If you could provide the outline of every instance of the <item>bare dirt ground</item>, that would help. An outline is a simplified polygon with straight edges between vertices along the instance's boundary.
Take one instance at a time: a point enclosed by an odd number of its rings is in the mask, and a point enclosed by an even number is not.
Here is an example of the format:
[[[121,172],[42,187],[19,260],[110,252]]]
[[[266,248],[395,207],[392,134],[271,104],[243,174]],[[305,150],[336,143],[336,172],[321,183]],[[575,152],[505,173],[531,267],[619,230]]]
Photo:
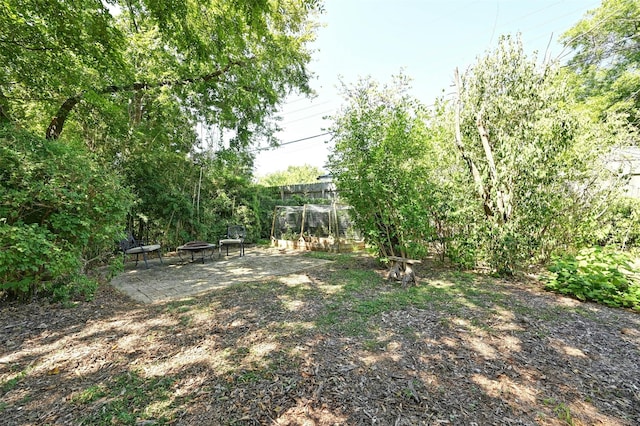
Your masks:
[[[102,285],[94,300],[71,308],[41,302],[0,305],[0,423],[7,425],[84,424],[277,425],[640,425],[640,316],[635,312],[582,303],[542,291],[539,282],[521,279],[510,281],[429,268],[419,269],[420,288],[404,290],[379,278],[385,271],[370,258],[360,256],[283,277],[232,285],[192,299],[147,305],[134,301],[109,285]]]

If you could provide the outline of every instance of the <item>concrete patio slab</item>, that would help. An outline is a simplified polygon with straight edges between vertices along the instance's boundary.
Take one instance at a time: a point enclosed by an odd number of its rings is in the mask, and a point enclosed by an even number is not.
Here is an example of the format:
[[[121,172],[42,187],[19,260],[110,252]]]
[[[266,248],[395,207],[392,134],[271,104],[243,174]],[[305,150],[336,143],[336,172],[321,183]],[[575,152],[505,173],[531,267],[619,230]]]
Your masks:
[[[136,267],[133,261],[126,261],[124,272],[113,278],[111,284],[134,299],[144,303],[152,303],[163,302],[191,297],[219,288],[242,282],[253,282],[275,277],[285,276],[330,263],[331,261],[306,257],[300,252],[284,252],[276,249],[248,248],[245,256],[239,257],[237,252],[231,252],[229,256],[218,259],[216,254],[212,259],[206,257],[204,263],[198,258],[192,262],[190,257],[183,257],[168,255],[163,256],[164,265],[156,258],[148,260],[150,268],[146,269],[142,261]]]

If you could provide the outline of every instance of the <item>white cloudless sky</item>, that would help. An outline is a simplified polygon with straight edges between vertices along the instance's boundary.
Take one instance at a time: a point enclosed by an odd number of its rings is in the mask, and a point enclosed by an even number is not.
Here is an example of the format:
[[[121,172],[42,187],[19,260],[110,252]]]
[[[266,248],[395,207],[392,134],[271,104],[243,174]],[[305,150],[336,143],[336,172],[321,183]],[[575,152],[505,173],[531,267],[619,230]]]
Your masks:
[[[428,106],[438,97],[452,93],[453,72],[457,66],[461,71],[473,64],[477,57],[495,48],[501,35],[520,33],[526,51],[532,55],[536,50],[539,61],[547,54],[554,59],[563,53],[558,38],[583,17],[586,12],[600,6],[600,0],[325,0],[325,13],[318,18],[324,26],[318,30],[317,39],[313,44],[314,54],[309,68],[315,75],[311,85],[318,95],[312,100],[294,96],[288,99],[282,109],[280,126],[284,129],[277,136],[283,144],[280,148],[259,151],[256,156],[255,173],[258,177],[294,166],[308,164],[324,170],[332,145],[330,135],[318,136],[325,133],[331,122],[322,118],[334,114],[344,102],[339,93],[340,79],[347,84],[355,83],[359,77],[371,76],[380,83],[386,83],[401,70],[413,80],[413,95]]]

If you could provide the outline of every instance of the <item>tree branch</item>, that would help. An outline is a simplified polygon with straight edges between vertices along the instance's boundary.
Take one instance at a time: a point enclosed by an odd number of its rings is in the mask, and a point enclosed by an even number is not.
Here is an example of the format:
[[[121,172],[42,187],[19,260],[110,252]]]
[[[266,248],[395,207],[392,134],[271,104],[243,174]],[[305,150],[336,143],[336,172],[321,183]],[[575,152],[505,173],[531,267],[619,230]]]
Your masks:
[[[10,116],[7,110],[6,104],[6,98],[0,89],[0,123],[8,123],[12,121]]]
[[[483,147],[489,168],[490,177],[492,182],[492,186],[496,191],[496,205],[499,215],[500,213],[499,219],[504,222],[508,221],[511,209],[508,203],[508,196],[502,185],[500,184],[494,159],[490,143],[488,131],[482,122],[482,111],[477,112],[476,125]]]
[[[115,85],[107,86],[97,91],[100,94],[105,94],[144,90],[163,87],[177,87],[200,82],[210,82],[218,78],[227,72],[234,65],[239,66],[244,63],[241,61],[230,61],[227,65],[211,73],[201,76],[176,80],[166,80],[152,83],[144,82],[140,82],[119,86]],[[60,107],[56,115],[52,119],[46,131],[46,138],[50,140],[59,138],[64,126],[66,120],[73,109],[83,98],[85,91],[67,99]]]
[[[57,114],[52,119],[46,131],[46,139],[53,140],[51,139],[56,139],[60,136],[65,122],[69,114],[74,107],[79,103],[82,98],[82,94],[69,98],[63,103],[59,109]]]
[[[458,69],[456,67],[454,77],[458,94],[458,98],[456,102],[455,121],[455,143],[470,171],[474,181],[477,193],[483,201],[485,216],[489,217],[494,215],[493,209],[490,203],[490,197],[486,190],[480,173],[477,167],[467,151],[463,143],[461,131],[461,106],[462,88]]]

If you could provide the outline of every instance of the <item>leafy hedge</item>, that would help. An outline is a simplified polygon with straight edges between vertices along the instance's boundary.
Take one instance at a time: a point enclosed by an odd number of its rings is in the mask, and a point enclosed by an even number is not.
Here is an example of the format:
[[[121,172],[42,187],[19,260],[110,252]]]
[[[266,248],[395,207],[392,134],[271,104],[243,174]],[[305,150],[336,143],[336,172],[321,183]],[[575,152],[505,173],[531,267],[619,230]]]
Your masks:
[[[638,272],[633,268],[631,256],[627,253],[605,248],[595,247],[580,250],[577,255],[566,255],[554,258],[549,268],[551,274],[545,287],[546,289],[563,294],[573,296],[582,301],[592,301],[615,307],[626,307],[640,310],[640,282],[638,278]]]
[[[0,130],[0,291],[13,297],[23,298],[36,292],[43,292],[67,299],[76,292],[73,283],[80,283],[84,293],[86,281],[82,277],[86,254],[112,250],[114,240],[119,237],[126,213],[131,203],[131,193],[124,188],[118,177],[95,161],[82,145],[71,142],[45,140],[30,133],[3,126]]]

